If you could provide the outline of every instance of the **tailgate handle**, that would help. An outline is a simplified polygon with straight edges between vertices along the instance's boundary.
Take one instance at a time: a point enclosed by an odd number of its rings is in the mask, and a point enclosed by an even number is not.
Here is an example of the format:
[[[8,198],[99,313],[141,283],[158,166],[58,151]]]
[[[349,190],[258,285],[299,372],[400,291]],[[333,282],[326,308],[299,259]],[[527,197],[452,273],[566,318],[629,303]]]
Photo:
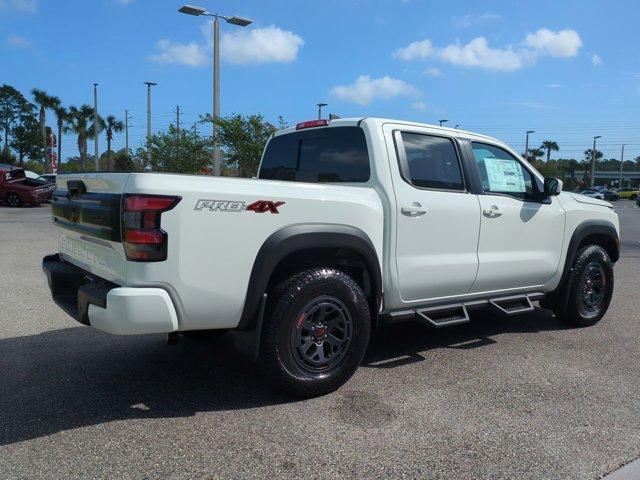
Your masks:
[[[67,183],[68,197],[70,198],[75,197],[79,197],[85,194],[87,190],[85,185],[83,181],[79,180],[68,180]]]

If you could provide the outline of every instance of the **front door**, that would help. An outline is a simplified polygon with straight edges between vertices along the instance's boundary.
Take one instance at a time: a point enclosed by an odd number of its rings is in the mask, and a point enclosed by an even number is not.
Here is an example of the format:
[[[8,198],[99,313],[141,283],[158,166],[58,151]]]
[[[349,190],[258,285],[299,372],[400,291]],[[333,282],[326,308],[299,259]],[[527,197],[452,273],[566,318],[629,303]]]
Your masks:
[[[410,302],[467,294],[473,283],[478,269],[477,246],[480,224],[480,209],[477,196],[467,192],[461,164],[459,148],[454,138],[442,135],[441,130],[416,127],[403,129],[390,127],[394,143],[390,150],[391,169],[396,198],[397,217],[396,259],[401,301]]]
[[[502,148],[492,144],[472,142],[472,149],[477,163],[484,194],[478,195],[482,214],[478,250],[479,270],[471,292],[484,292],[541,286],[551,279],[559,267],[564,235],[565,213],[556,197],[550,197],[549,203],[541,203],[536,178],[521,161]]]

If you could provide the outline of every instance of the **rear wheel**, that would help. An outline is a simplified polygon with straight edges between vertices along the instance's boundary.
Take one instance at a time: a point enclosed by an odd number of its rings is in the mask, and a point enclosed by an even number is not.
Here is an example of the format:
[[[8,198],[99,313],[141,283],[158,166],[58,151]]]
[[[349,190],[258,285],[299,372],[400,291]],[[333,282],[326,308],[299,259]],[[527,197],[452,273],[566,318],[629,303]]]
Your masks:
[[[357,369],[365,353],[369,339],[371,322],[367,300],[359,285],[343,271],[327,268],[317,268],[300,273],[289,278],[275,289],[265,318],[263,342],[261,350],[262,360],[270,379],[279,387],[296,396],[309,397],[330,393],[345,383]]]
[[[22,205],[22,202],[19,196],[15,193],[11,192],[5,198],[6,203],[11,207],[18,207]]]
[[[574,265],[566,312],[556,312],[558,317],[572,326],[583,327],[594,325],[603,317],[607,310],[611,300],[614,284],[613,268],[607,252],[601,247],[597,245],[592,245],[582,248],[578,253]]]

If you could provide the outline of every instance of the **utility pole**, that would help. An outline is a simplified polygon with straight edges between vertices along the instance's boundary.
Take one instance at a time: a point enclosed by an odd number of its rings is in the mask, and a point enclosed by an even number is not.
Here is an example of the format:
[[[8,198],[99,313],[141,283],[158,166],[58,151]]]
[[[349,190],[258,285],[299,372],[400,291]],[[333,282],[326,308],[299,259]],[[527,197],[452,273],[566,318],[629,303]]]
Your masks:
[[[528,151],[529,151],[528,147],[529,143],[529,134],[534,133],[536,132],[534,131],[526,131],[525,150],[525,160],[529,161]]]
[[[591,163],[591,167],[590,186],[592,187],[594,186],[595,172],[596,165],[595,161],[596,149],[596,140],[602,136],[594,136],[593,139],[593,143]]]
[[[177,104],[175,112],[176,114],[176,126],[177,134],[180,134],[180,106],[178,105]]]
[[[98,83],[94,83],[94,124],[93,128],[94,132],[94,157],[95,171],[99,171],[99,156],[98,133],[98,110],[97,89]]]
[[[322,108],[328,105],[327,103],[317,103],[318,111],[318,120],[321,120],[322,118]]]
[[[624,150],[625,144],[622,145],[620,164],[620,175],[618,188],[622,188],[623,172]]]
[[[197,126],[197,122],[194,121],[192,128],[194,135],[197,135],[198,133]]]
[[[128,120],[133,117],[128,116],[128,109],[125,109],[125,149],[128,155],[129,153],[129,127]]]
[[[145,168],[150,171],[151,167],[151,154],[150,150],[151,128],[151,87],[157,85],[157,83],[147,81],[143,83],[147,85],[147,143],[146,147],[147,151],[146,153],[147,159],[147,164]]]

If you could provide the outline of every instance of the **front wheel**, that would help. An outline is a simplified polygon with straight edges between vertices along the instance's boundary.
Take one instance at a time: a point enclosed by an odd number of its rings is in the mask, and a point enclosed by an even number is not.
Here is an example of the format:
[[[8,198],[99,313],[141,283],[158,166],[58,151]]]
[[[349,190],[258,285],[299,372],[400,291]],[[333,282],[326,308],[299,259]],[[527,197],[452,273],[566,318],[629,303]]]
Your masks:
[[[326,394],[336,390],[350,378],[358,367],[365,353],[369,339],[371,324],[367,300],[360,286],[349,276],[343,272],[332,268],[315,268],[292,276],[275,289],[266,313],[261,357],[269,378],[279,387],[296,396],[311,397]]]
[[[11,207],[17,207],[21,206],[22,202],[19,196],[15,193],[11,192],[5,198],[6,203]]]
[[[594,325],[603,317],[607,310],[611,300],[614,284],[613,268],[607,252],[601,247],[597,245],[590,245],[581,249],[577,254],[573,270],[566,312],[556,312],[561,319],[572,326],[583,327]]]

